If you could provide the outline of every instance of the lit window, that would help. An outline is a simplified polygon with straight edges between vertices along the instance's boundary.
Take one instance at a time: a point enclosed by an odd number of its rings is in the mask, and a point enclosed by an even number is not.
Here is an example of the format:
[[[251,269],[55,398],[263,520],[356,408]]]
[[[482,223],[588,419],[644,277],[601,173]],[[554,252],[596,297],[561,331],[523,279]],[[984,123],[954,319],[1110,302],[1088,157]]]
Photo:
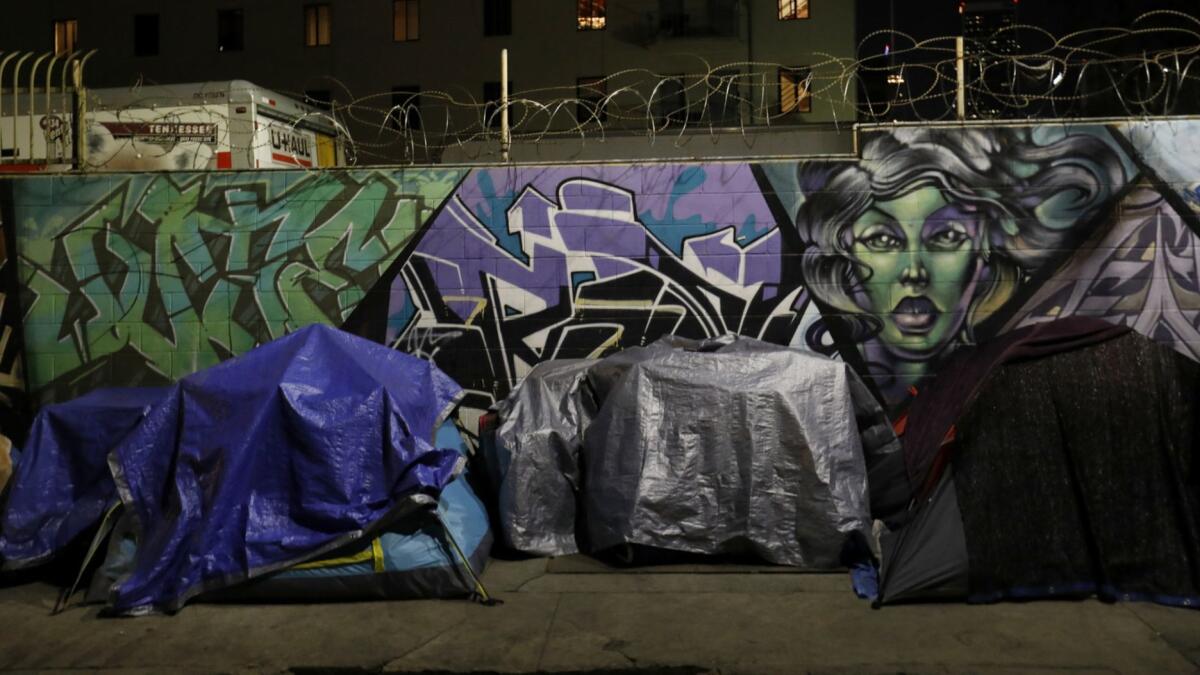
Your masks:
[[[76,50],[78,33],[78,22],[75,18],[53,21],[54,52],[59,55],[68,54]]]
[[[577,118],[580,123],[587,123],[591,121],[605,122],[606,114],[604,108],[605,100],[608,94],[606,78],[602,76],[577,78]]]
[[[331,7],[327,3],[317,5],[310,5],[305,7],[305,45],[309,47],[320,46],[326,46],[331,44]]]
[[[809,4],[808,0],[778,0],[778,18],[782,20],[809,19]]]
[[[419,39],[419,0],[394,0],[393,6],[394,12],[394,41],[414,41]]]
[[[811,96],[810,91],[811,71],[804,68],[780,68],[779,73],[779,84],[780,112],[784,114],[791,113],[804,113],[811,112]]]
[[[231,51],[241,51],[244,47],[244,15],[242,9],[218,10],[218,51],[222,52]]]
[[[501,36],[512,35],[512,0],[484,0],[484,36]]]
[[[606,0],[577,0],[577,26],[578,30],[603,30],[606,26]]]

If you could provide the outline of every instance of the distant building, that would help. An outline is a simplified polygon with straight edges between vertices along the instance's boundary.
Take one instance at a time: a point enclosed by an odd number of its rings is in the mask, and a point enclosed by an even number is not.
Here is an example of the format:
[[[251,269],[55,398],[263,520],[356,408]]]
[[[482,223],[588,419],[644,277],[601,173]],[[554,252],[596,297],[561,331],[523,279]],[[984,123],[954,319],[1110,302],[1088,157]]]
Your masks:
[[[967,95],[967,117],[972,118],[1003,118],[1015,92],[1015,65],[1006,57],[1020,54],[1020,47],[1017,31],[1012,28],[1018,24],[1019,0],[959,0],[959,11],[961,15],[968,82],[974,82]]]
[[[244,79],[315,104],[356,105],[346,119],[365,161],[438,160],[440,138],[477,130],[485,140],[495,135],[496,119],[485,120],[499,94],[499,50],[510,49],[510,91],[538,99],[580,99],[565,110],[513,111],[514,116],[541,114],[548,121],[526,122],[527,128],[569,129],[576,124],[603,125],[607,134],[643,130],[651,123],[664,128],[775,126],[824,128],[854,120],[856,88],[836,82],[843,66],[820,54],[852,59],[855,49],[855,3],[842,0],[468,0],[329,0],[322,2],[275,0],[236,3],[225,0],[98,2],[88,0],[9,3],[0,27],[0,51],[99,49],[85,75],[89,86],[105,87]],[[654,88],[646,75],[621,74],[642,68],[664,76]],[[723,100],[702,105],[705,91],[722,91]],[[707,73],[706,68],[721,64],[743,64]],[[815,140],[814,152],[832,151]]]

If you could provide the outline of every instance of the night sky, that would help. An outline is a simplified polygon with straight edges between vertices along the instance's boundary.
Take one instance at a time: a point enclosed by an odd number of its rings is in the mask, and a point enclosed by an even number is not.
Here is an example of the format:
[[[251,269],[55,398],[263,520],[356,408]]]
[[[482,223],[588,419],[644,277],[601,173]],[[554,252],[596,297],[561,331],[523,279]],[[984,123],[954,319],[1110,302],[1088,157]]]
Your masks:
[[[1074,0],[1021,0],[1016,5],[1018,24],[1037,26],[1060,38],[1081,30],[1111,27],[1140,28],[1165,27],[1189,29],[1200,34],[1200,25],[1182,17],[1153,17],[1135,25],[1135,19],[1152,10],[1171,10],[1200,17],[1200,1]],[[872,32],[887,29],[894,12],[894,29],[919,41],[942,37],[950,38],[961,33],[962,23],[957,0],[859,0],[857,7],[858,56],[870,67],[888,67],[889,62],[881,58],[888,38],[880,34],[862,42]],[[942,119],[953,115],[953,92],[943,85],[936,85],[931,73],[907,66],[903,70],[906,83],[898,88],[884,84],[884,72],[865,72],[860,81],[860,105],[869,101],[881,120]],[[983,116],[1024,117],[1075,115],[1091,116],[1129,114],[1120,96],[1095,96],[1076,104],[1040,103]],[[1157,33],[1123,37],[1105,44],[1103,50],[1125,56],[1184,46],[1193,47],[1200,43],[1195,35],[1176,33]],[[947,40],[931,45],[936,51],[916,50],[905,52],[904,39],[898,38],[893,46],[901,52],[889,58],[891,67],[942,62],[953,58],[953,43]],[[1189,82],[1183,90],[1170,97],[1173,106],[1163,114],[1200,113],[1200,85]],[[1053,42],[1047,35],[1029,31],[1018,31],[1019,54],[1030,55],[1052,48]],[[1055,94],[1077,94],[1098,86],[1109,86],[1111,81],[1094,67],[1089,75],[1101,81],[1068,80]],[[933,84],[940,98],[904,103],[896,96],[901,90],[907,97],[928,95]],[[1021,84],[1022,91],[1046,92],[1050,86],[1045,83]],[[1115,76],[1123,88],[1140,86],[1126,73]],[[1142,72],[1140,63],[1124,62],[1111,68]],[[1077,51],[1069,55],[1072,62],[1085,61],[1087,55]],[[1101,34],[1068,40],[1068,44],[1077,45]]]
[[[1022,0],[1016,5],[1020,22],[1040,26],[1059,36],[1080,29],[1107,26],[1131,26],[1134,19],[1146,12],[1160,9],[1173,10],[1195,15],[1200,14],[1200,3],[1195,0],[1085,0]],[[886,29],[889,24],[889,6],[894,7],[896,29],[920,38],[958,34],[960,26],[957,0],[858,0],[858,35],[864,36],[875,30]]]

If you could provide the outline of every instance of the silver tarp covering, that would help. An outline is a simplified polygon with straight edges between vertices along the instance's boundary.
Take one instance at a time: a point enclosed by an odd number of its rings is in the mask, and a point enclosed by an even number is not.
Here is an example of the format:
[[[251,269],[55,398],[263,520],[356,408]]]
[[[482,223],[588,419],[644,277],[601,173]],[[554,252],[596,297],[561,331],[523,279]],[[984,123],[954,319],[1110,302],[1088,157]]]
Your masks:
[[[577,440],[589,418],[583,406],[586,399],[577,391],[589,367],[597,361],[589,359],[547,361],[537,365],[512,394],[497,406],[502,423],[496,432],[497,442],[489,448],[495,455],[485,458],[493,475],[502,525],[500,532],[505,545],[522,552],[540,555],[565,555],[579,551],[575,540],[576,496],[579,489],[579,462]]]
[[[514,467],[523,452],[539,451],[554,459],[524,460],[518,486],[525,493],[523,510],[514,513],[501,504],[502,529],[528,538],[550,521],[558,548],[521,549],[546,555],[570,552],[561,527],[575,522],[574,501],[566,499],[560,488],[584,478],[581,490],[588,545],[593,551],[627,543],[702,554],[753,553],[770,562],[814,569],[837,567],[846,542],[856,533],[869,537],[870,523],[864,443],[871,462],[900,448],[882,410],[847,365],[814,354],[744,338],[727,337],[701,342],[671,337],[570,370],[571,385],[547,386],[547,373],[519,387],[504,405],[500,444],[508,447]],[[555,450],[537,449],[527,442],[515,450],[510,438],[529,439],[540,434],[556,433]],[[570,392],[575,401],[552,400],[554,392]],[[535,504],[543,493],[555,497]],[[570,442],[564,434],[580,434]],[[569,507],[570,520],[560,511]]]

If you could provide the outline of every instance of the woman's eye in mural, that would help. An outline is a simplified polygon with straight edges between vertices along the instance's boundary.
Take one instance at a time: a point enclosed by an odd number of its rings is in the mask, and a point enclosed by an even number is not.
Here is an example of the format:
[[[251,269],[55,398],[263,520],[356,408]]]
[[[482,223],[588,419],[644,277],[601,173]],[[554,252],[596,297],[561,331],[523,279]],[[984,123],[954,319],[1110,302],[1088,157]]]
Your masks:
[[[857,239],[859,243],[869,250],[877,252],[897,251],[903,248],[905,241],[895,230],[886,226],[876,226],[866,230]]]
[[[925,238],[926,248],[931,251],[938,252],[955,251],[960,249],[970,238],[964,225],[957,222],[950,222],[943,227],[935,231]]]

